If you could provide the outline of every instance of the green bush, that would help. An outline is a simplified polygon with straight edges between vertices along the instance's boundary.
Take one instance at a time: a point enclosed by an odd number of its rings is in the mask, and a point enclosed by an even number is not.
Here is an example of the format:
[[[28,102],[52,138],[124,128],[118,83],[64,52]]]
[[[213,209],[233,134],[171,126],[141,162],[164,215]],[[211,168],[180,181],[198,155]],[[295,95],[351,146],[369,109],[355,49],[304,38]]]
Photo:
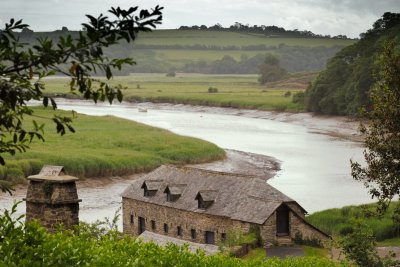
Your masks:
[[[290,91],[286,91],[283,96],[286,97],[290,97],[291,96],[291,92]]]
[[[208,89],[208,93],[218,93],[218,88],[210,87]]]
[[[294,94],[292,98],[292,102],[298,104],[304,104],[305,102],[305,93],[303,92],[298,92]]]
[[[172,71],[170,72],[169,72],[165,75],[168,77],[175,77],[176,75],[176,73]]]
[[[116,232],[111,225],[111,230],[105,228],[109,223],[97,223],[93,225],[83,224],[72,231],[59,231],[55,233],[49,233],[36,222],[24,224],[21,217],[15,219],[16,205],[11,212],[7,211],[0,215],[0,266],[50,266],[54,267],[75,266],[139,266],[143,267],[162,266],[188,266],[199,267],[213,266],[217,267],[227,266],[234,267],[238,266],[249,267],[280,266],[301,267],[305,266],[322,267],[348,266],[346,262],[335,262],[325,259],[310,257],[289,258],[282,260],[277,258],[269,259],[257,259],[245,261],[220,254],[207,256],[201,251],[194,253],[189,252],[187,247],[170,244],[163,248],[151,243],[144,243],[137,239]]]

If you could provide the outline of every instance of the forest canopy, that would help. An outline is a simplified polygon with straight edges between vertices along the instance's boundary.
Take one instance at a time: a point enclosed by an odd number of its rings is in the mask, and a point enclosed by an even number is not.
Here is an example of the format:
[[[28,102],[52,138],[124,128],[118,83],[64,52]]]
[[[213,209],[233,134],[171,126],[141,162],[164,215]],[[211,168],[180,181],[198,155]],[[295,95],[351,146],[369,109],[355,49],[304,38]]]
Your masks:
[[[382,52],[384,43],[389,40],[392,41],[397,49],[400,45],[400,13],[394,13],[386,12],[382,17],[374,23],[372,28],[365,33],[361,34],[361,38],[358,42],[343,49],[328,61],[327,68],[319,74],[319,75],[307,89],[306,92],[307,110],[318,113],[334,115],[358,115],[361,109],[371,110],[371,106],[370,93],[371,87],[375,82],[375,74],[379,72],[379,67],[376,63],[376,58],[378,54]]]

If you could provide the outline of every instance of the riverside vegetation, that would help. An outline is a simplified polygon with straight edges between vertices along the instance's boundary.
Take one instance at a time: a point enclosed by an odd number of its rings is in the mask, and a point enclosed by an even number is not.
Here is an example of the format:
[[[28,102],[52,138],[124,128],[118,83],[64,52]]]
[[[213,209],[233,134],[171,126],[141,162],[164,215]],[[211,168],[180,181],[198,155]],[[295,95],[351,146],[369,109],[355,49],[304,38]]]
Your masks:
[[[304,111],[304,105],[303,100],[296,99],[298,93],[303,92],[307,85],[316,75],[316,73],[304,73],[290,74],[283,80],[262,85],[257,81],[258,75],[212,75],[190,74],[178,74],[174,77],[168,77],[164,74],[136,74],[128,76],[121,76],[109,82],[115,87],[119,86],[124,95],[124,101],[137,102],[174,103],[224,107],[245,108],[264,110],[289,111]],[[48,94],[55,96],[59,96],[72,98],[77,96],[70,93],[65,94],[69,86],[68,80],[64,78],[46,80]]]
[[[277,258],[267,259],[260,258],[246,261],[220,254],[207,256],[202,252],[190,253],[187,248],[171,244],[164,248],[158,246],[153,243],[144,243],[134,238],[121,234],[115,230],[115,220],[106,220],[110,224],[98,222],[92,225],[82,223],[73,231],[59,231],[53,234],[48,232],[36,222],[30,223],[21,222],[22,217],[14,219],[13,213],[16,207],[15,205],[12,210],[0,215],[0,266],[50,266],[54,267],[61,266],[177,266],[229,266],[234,267],[238,266],[249,267],[264,266],[301,267],[305,266],[324,267],[348,266],[347,262],[334,262],[323,258],[309,257],[289,258],[282,260]]]
[[[372,110],[372,105],[370,95],[372,86],[376,81],[376,75],[380,72],[380,67],[376,60],[378,55],[383,51],[385,42],[390,40],[398,50],[400,43],[400,13],[393,13],[387,12],[382,17],[374,23],[372,28],[366,32],[358,42],[343,49],[332,58],[328,62],[326,70],[322,71],[307,89],[306,93],[307,105],[307,109],[313,112],[334,115],[360,115],[360,109]]]
[[[388,208],[387,212],[378,217],[376,211],[379,204],[369,204],[357,206],[348,206],[341,208],[335,208],[313,213],[306,218],[309,222],[328,234],[335,236],[344,236],[352,232],[355,219],[364,221],[368,228],[372,230],[373,234],[377,241],[385,241],[381,244],[389,243],[387,244],[400,245],[399,239],[400,235],[400,225],[393,221],[392,215],[398,203],[393,201]]]
[[[44,164],[59,165],[65,166],[69,174],[81,177],[87,177],[113,175],[124,175],[139,172],[148,171],[166,163],[177,164],[198,163],[216,160],[224,157],[224,151],[215,145],[199,139],[176,135],[168,131],[127,120],[110,116],[98,117],[78,114],[74,122],[76,133],[67,134],[61,137],[53,130],[54,125],[48,122],[54,111],[49,109],[35,108],[35,120],[38,125],[45,123],[44,132],[45,143],[35,139],[30,145],[31,149],[24,153],[19,153],[13,156],[4,156],[7,162],[6,166],[0,166],[0,178],[9,181],[23,181],[26,176],[38,173]],[[58,110],[57,115],[66,116],[72,113]],[[30,125],[32,118],[26,118],[24,123]]]

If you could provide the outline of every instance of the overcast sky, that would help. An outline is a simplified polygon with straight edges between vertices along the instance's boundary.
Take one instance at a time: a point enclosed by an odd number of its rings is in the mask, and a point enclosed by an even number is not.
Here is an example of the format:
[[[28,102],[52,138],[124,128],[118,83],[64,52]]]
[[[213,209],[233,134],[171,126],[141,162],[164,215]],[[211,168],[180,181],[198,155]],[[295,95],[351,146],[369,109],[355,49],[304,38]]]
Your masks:
[[[211,26],[217,23],[228,26],[237,22],[253,25],[274,25],[290,29],[309,30],[317,34],[332,35],[344,34],[350,37],[357,37],[371,27],[372,23],[381,17],[385,11],[400,13],[400,0],[197,0],[143,0],[139,1],[125,0],[0,0],[0,29],[4,27],[4,23],[11,18],[21,18],[35,31],[52,31],[65,26],[72,30],[81,29],[81,23],[86,21],[84,15],[88,14],[97,15],[105,12],[112,6],[126,7],[138,5],[142,8],[151,8],[158,4],[165,7],[163,24],[159,28],[168,29],[173,29],[183,25],[204,25]]]

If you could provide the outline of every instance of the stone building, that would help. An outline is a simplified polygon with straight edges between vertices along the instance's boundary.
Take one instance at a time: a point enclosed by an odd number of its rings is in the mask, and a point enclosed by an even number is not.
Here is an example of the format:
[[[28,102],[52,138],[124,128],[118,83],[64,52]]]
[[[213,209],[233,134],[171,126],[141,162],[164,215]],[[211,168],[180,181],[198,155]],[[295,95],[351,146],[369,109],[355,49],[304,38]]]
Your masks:
[[[194,242],[209,244],[215,244],[226,238],[227,232],[233,229],[238,229],[245,233],[256,227],[260,230],[260,234],[265,245],[273,244],[277,245],[290,244],[295,236],[300,234],[303,239],[316,239],[322,241],[330,237],[305,221],[306,212],[299,204],[270,185],[266,181],[256,177],[217,172],[186,167],[179,167],[164,165],[136,180],[122,193],[123,203],[123,232],[136,236],[146,231]]]
[[[25,199],[26,203],[26,220],[29,221],[36,219],[46,228],[50,231],[54,231],[58,224],[63,224],[66,229],[70,229],[71,228],[79,223],[79,202],[76,185],[77,178],[66,174],[64,168],[61,166],[51,166],[47,165],[42,168],[39,174],[30,176],[28,177],[29,183],[27,191],[27,195]]]

